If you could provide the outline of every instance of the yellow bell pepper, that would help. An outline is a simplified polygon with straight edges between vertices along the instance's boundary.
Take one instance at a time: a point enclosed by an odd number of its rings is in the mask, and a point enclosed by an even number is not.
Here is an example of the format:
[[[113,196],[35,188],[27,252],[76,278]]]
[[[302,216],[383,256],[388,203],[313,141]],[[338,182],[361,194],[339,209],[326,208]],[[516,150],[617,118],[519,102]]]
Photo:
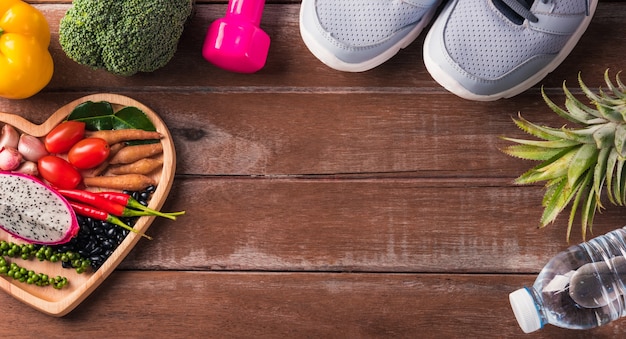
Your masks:
[[[42,13],[34,7],[20,0],[0,0],[0,97],[12,99],[21,99],[29,97],[37,93],[50,82],[53,72],[53,61],[48,49],[50,42],[50,29],[48,23]]]

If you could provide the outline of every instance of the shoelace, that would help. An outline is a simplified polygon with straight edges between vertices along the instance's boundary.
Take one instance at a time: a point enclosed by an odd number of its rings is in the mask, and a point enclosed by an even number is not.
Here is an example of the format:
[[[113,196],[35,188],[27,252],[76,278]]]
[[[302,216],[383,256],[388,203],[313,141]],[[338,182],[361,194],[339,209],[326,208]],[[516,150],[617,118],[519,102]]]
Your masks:
[[[534,23],[538,22],[538,18],[529,10],[533,2],[529,3],[523,0],[500,0],[505,4],[513,11],[520,16]],[[589,15],[589,9],[590,5],[589,0],[586,0],[586,15]],[[538,0],[545,4],[554,0]]]

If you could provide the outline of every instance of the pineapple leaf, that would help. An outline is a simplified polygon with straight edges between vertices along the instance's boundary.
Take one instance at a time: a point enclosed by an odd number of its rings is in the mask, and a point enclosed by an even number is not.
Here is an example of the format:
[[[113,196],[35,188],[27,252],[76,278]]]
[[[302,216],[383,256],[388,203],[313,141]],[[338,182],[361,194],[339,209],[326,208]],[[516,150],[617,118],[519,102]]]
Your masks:
[[[593,143],[597,143],[594,137],[594,133],[606,125],[602,124],[600,125],[593,125],[589,127],[581,129],[567,129],[563,128],[563,130],[570,140],[576,141],[579,143],[586,143],[584,144]]]
[[[602,102],[596,102],[596,108],[599,113],[606,119],[614,122],[618,122],[622,121],[626,118],[623,112],[618,111],[614,109],[614,105],[609,104]]]
[[[541,227],[544,227],[553,222],[569,203],[574,198],[584,193],[589,193],[589,189],[585,190],[584,188],[588,188],[592,177],[592,173],[590,170],[587,174],[572,185],[564,178],[561,180],[555,180],[555,185],[552,185],[546,192],[543,203],[544,209],[541,219]]]
[[[604,73],[604,79],[607,86],[611,91],[615,97],[619,99],[624,100],[626,99],[626,94],[622,85],[621,87],[616,87],[615,86],[609,77],[609,71],[607,68]],[[616,75],[616,79],[619,86],[620,82],[619,76],[620,72]]]
[[[626,105],[621,105],[619,106],[615,106],[616,110],[622,115],[624,121],[626,121]]]
[[[622,97],[626,98],[626,85],[623,84],[620,77],[621,71],[617,73],[616,78],[616,83],[618,87],[616,90],[618,91],[616,94],[616,96]],[[608,68],[605,72],[608,78]]]
[[[541,163],[523,174],[514,181],[518,184],[528,184],[542,181],[546,181],[566,176],[568,172],[568,168],[569,164],[578,151],[578,148],[575,147],[565,150],[554,157]]]
[[[522,130],[527,133],[538,138],[545,140],[555,140],[566,139],[567,135],[560,129],[537,125],[525,119],[520,115],[518,115],[518,119],[513,119],[514,123]]]
[[[564,192],[564,189],[567,184],[567,180],[560,180],[557,185],[552,185],[546,192],[544,198],[544,210],[542,216],[540,220],[540,227],[544,227],[553,222],[561,211],[564,209],[568,202],[568,198],[570,198],[572,194],[565,194],[568,192]]]
[[[572,122],[579,123],[583,123],[587,120],[593,119],[595,116],[576,117],[571,114],[554,103],[547,95],[542,87],[541,91],[543,99],[550,109],[556,113],[563,118]],[[569,92],[566,87],[564,82],[563,87],[565,92]],[[595,117],[600,117],[602,116],[596,115]],[[573,100],[576,100],[573,96],[572,96]]]
[[[593,221],[595,213],[597,209],[597,202],[594,194],[588,194],[585,198],[585,203],[581,212],[582,238],[585,239],[586,237],[587,230],[592,231]]]
[[[616,201],[617,205],[621,206],[624,204],[623,195],[624,190],[623,187],[624,186],[623,179],[624,164],[625,160],[618,155],[617,160],[617,167],[614,173],[615,181],[613,185],[613,194]]]
[[[615,174],[617,181],[615,185],[617,188],[617,194],[619,194],[618,203],[622,207],[626,202],[626,188],[625,190],[626,182],[626,166],[625,168],[626,160],[623,158],[618,156],[617,165],[617,170]]]
[[[527,171],[514,180],[515,184],[530,184],[544,181],[548,182],[563,177],[567,177],[568,169],[567,163],[576,155],[576,149],[569,149],[563,151],[552,158],[545,161]]]
[[[566,148],[579,145],[580,142],[573,140],[549,140],[545,141],[537,140],[532,140],[513,138],[503,137],[503,139],[509,141],[514,142],[520,144],[539,147],[546,148],[555,148],[557,149]]]
[[[578,80],[579,86],[580,88],[588,99],[595,103],[601,101],[600,97],[599,97],[592,91],[588,88],[582,79],[581,73],[579,73],[578,76]]]
[[[618,156],[617,152],[613,147],[609,152],[606,163],[606,170],[605,181],[606,185],[607,197],[613,205],[618,205],[617,201],[614,195],[613,186],[615,180],[614,175],[616,167]]]
[[[600,91],[601,95],[599,96],[595,94],[585,85],[583,81],[580,73],[578,74],[578,80],[580,87],[587,98],[591,100],[591,102],[595,104],[596,109],[594,114],[599,114],[599,116],[611,121],[616,122],[624,122],[625,117],[621,112],[617,111],[612,108],[615,104],[612,104],[610,99]]]
[[[593,190],[600,207],[603,208],[601,201],[601,197],[602,189],[605,185],[607,170],[607,164],[611,149],[609,148],[603,148],[599,151],[596,164],[594,168],[593,179]]]
[[[624,145],[626,142],[626,125],[622,125],[615,126],[614,146],[619,155],[623,157],[626,155],[625,152]]]
[[[604,91],[600,88],[598,91],[600,100],[599,103],[600,103],[608,108],[612,109],[615,111],[620,111],[615,109],[616,108],[620,107],[623,103],[623,102],[619,97],[615,97],[611,96],[612,92],[608,93]]]
[[[597,112],[581,102],[572,94],[566,86],[564,81],[563,86],[563,90],[566,97],[565,106],[567,110],[567,114],[573,118],[574,118],[576,122],[583,124],[588,124],[595,119],[600,118],[602,122],[606,118],[597,114],[599,113]]]
[[[598,150],[595,146],[595,144],[585,144],[580,147],[574,156],[569,163],[568,170],[568,184],[573,187],[576,181],[577,182],[581,176],[597,163],[598,154]]]
[[[569,215],[567,228],[566,235],[566,240],[569,241],[573,224],[580,201],[583,195],[584,190],[580,189],[578,189],[573,202],[572,203],[570,210],[570,215]]]
[[[545,207],[549,205],[551,201],[555,198],[555,195],[562,194],[564,187],[564,183],[566,183],[567,179],[566,177],[559,177],[548,181],[545,186],[546,190],[544,196],[542,200],[541,206],[545,208]]]
[[[576,217],[576,213],[578,210],[578,206],[584,194],[587,193],[585,197],[592,195],[590,191],[585,192],[583,188],[588,186],[591,180],[591,172],[589,172],[584,180],[580,181],[576,190],[576,196],[572,204],[569,217],[567,224],[566,240],[568,241],[572,230],[572,226],[574,225],[574,220]],[[585,231],[583,228],[583,235]],[[587,202],[587,198],[585,201],[585,203]]]
[[[614,176],[617,169],[617,161],[618,157],[617,152],[614,148],[609,151],[609,155],[606,160],[606,174],[605,178],[606,186],[606,194],[608,199],[611,204],[615,205],[619,205],[615,197],[614,193],[615,189],[613,187],[617,181]]]
[[[616,126],[613,124],[604,124],[593,133],[593,139],[595,140],[597,149],[601,149],[610,147],[614,144],[615,136],[615,132]]]
[[[561,152],[563,150],[556,148],[547,148],[530,145],[523,145],[515,145],[509,146],[503,149],[502,148],[502,152],[508,155],[522,159],[529,160],[544,161],[550,159]]]

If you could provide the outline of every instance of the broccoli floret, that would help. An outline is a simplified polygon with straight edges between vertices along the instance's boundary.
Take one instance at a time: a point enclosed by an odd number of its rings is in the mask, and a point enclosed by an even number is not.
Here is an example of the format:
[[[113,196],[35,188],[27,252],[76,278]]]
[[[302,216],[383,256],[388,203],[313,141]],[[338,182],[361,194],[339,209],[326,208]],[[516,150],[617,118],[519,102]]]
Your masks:
[[[79,63],[97,69],[105,69],[112,73],[128,77],[138,72],[151,72],[166,65],[174,55],[186,21],[191,16],[194,0],[74,0],[72,5],[61,20],[59,30],[59,41],[62,48],[69,58]]]

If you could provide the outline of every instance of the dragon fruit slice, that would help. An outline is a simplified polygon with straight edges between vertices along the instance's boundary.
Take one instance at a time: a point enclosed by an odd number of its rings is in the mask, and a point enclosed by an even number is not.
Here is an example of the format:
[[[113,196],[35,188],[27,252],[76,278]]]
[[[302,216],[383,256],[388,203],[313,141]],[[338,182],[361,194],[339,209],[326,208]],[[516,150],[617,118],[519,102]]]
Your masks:
[[[13,235],[30,243],[51,245],[65,243],[77,234],[79,227],[76,216],[67,200],[36,178],[29,175],[10,172],[0,172],[0,228]]]

